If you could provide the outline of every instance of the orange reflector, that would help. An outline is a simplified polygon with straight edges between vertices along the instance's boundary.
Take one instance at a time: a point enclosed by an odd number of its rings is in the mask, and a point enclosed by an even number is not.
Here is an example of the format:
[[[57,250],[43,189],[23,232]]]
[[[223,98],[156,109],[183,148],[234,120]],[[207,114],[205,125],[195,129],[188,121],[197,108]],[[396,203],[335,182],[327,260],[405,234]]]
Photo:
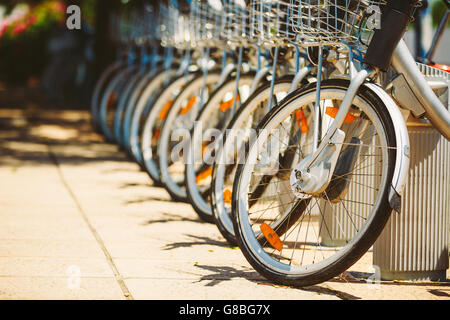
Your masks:
[[[228,204],[231,204],[232,200],[232,193],[230,189],[226,189],[223,194],[224,202]]]
[[[228,109],[232,108],[234,100],[234,98],[233,98],[229,100],[222,103],[221,103],[219,108],[221,112],[227,111]],[[240,95],[238,94],[236,98],[237,103],[240,99]]]
[[[302,133],[304,133],[308,132],[309,128],[308,127],[307,120],[302,110],[300,109],[296,111],[296,119],[299,127]]]
[[[326,110],[326,114],[333,118],[335,118],[339,110],[338,108],[334,107],[327,107]],[[344,121],[346,123],[353,123],[354,119],[355,121],[355,116],[354,116],[349,113],[348,113]]]
[[[160,136],[161,131],[159,130],[161,129],[157,129],[154,131],[153,138],[154,140],[158,140]]]
[[[112,92],[109,97],[107,103],[107,107],[109,108],[114,104],[117,99],[117,95],[116,92]]]
[[[270,226],[265,223],[263,223],[260,227],[261,230],[263,234],[272,247],[281,252],[283,244],[279,237],[276,233]]]
[[[212,167],[203,171],[197,175],[196,179],[196,183],[199,183],[204,180],[212,176]]]
[[[164,120],[167,115],[169,111],[171,106],[172,106],[173,100],[169,100],[164,106],[160,113],[158,117],[158,120]]]
[[[187,114],[192,108],[194,105],[197,99],[197,98],[195,95],[194,97],[190,98],[186,106],[180,110],[180,114],[183,115]]]

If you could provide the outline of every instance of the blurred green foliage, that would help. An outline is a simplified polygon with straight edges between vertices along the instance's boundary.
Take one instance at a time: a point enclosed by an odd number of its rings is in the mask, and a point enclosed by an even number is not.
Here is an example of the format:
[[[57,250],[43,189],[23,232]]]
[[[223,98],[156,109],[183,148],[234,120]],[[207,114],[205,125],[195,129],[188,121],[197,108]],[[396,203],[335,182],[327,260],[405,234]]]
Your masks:
[[[0,22],[0,80],[10,83],[23,83],[33,76],[38,76],[42,71],[45,66],[47,59],[47,41],[54,27],[65,24],[66,6],[64,2],[55,0],[47,0],[29,4],[22,3],[18,4],[9,10]]]

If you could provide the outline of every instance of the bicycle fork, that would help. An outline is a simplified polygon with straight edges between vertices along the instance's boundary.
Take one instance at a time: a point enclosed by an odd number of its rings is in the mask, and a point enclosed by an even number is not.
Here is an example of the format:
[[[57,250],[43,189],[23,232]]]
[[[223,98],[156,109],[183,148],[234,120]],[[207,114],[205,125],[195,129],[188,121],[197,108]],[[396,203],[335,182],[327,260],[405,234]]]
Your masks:
[[[363,68],[352,77],[347,91],[336,115],[325,135],[312,153],[300,162],[293,170],[290,177],[290,182],[292,190],[298,198],[308,198],[321,193],[326,190],[333,176],[338,161],[343,159],[339,157],[342,147],[342,143],[345,139],[345,132],[339,129],[343,124],[359,89],[363,85],[367,86],[376,94],[377,94],[386,106],[393,123],[396,135],[396,150],[397,150],[394,175],[389,194],[389,202],[393,210],[400,212],[401,201],[400,200],[404,189],[409,168],[409,139],[405,121],[397,105],[389,95],[381,88],[376,84],[365,83],[367,78],[375,71]],[[315,120],[315,133],[319,134],[318,126],[319,122]],[[320,101],[320,90],[317,91],[317,105]],[[315,113],[320,111],[316,104]]]

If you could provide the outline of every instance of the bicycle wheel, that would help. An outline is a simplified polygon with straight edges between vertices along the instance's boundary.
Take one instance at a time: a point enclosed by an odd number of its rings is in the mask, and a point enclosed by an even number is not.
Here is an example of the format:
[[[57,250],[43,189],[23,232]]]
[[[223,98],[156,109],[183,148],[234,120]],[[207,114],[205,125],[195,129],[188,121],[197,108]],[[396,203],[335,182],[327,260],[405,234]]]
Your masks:
[[[322,180],[317,193],[303,193],[292,186],[291,176],[293,169],[312,152],[313,130],[315,124],[310,121],[315,118],[316,84],[311,84],[291,94],[265,117],[260,124],[257,138],[251,143],[244,164],[240,164],[237,169],[232,202],[233,224],[238,244],[249,263],[263,276],[275,282],[288,285],[305,286],[326,281],[346,270],[365,254],[380,234],[392,211],[388,202],[388,194],[391,186],[397,149],[392,121],[381,99],[366,86],[362,86],[355,98],[345,121],[337,133],[340,138],[328,145],[331,154],[337,155],[337,164],[328,179]],[[335,79],[322,82],[319,109],[319,141],[326,133],[349,85],[349,81]],[[310,181],[311,177],[296,176],[297,181]],[[309,167],[314,174],[317,167]]]
[[[161,182],[174,200],[179,201],[187,201],[187,195],[184,180],[184,174],[186,151],[185,151],[190,141],[190,131],[198,114],[219,81],[221,73],[219,69],[214,71],[209,71],[206,77],[200,71],[194,79],[192,79],[174,100],[162,124],[160,138],[158,139],[157,152],[158,163],[160,171]]]
[[[161,180],[157,154],[157,145],[161,135],[161,129],[174,100],[187,84],[191,82],[196,77],[197,73],[189,73],[189,74],[176,77],[169,82],[170,84],[160,89],[159,93],[157,93],[154,102],[149,105],[149,110],[141,117],[143,123],[139,126],[142,128],[141,133],[135,136],[136,142],[131,146],[139,148],[139,151],[133,151],[140,156],[144,168],[154,182],[161,185]]]
[[[250,133],[249,129],[255,128],[268,111],[268,105],[271,84],[267,82],[258,88],[244,104],[239,109],[226,129],[226,134],[219,148],[217,149],[216,160],[213,166],[210,210],[211,210],[215,222],[219,230],[226,240],[232,245],[237,245],[233,229],[233,224],[231,218],[231,197],[236,169],[239,161],[236,160],[239,148],[246,142]],[[292,76],[286,76],[275,81],[274,88],[275,101],[281,101],[288,94],[294,77]]]
[[[160,70],[148,84],[143,91],[133,109],[130,109],[126,114],[124,124],[124,140],[125,148],[134,159],[139,164],[144,168],[143,159],[141,152],[141,138],[142,132],[147,116],[161,92],[161,87],[165,88],[164,83],[167,79],[171,80],[174,76],[176,72],[175,68],[168,70]],[[154,181],[157,181],[155,177],[151,176]]]
[[[123,144],[123,127],[125,116],[126,108],[130,101],[133,95],[133,93],[138,87],[142,80],[145,79],[145,72],[138,72],[135,76],[130,78],[128,83],[125,86],[119,99],[116,111],[115,110],[115,115],[113,128],[113,132],[115,140],[120,149]]]
[[[105,69],[98,80],[93,91],[91,99],[91,110],[92,122],[96,131],[100,131],[101,129],[99,123],[99,112],[100,100],[106,87],[108,83],[114,75],[122,70],[126,65],[124,62],[116,62]]]
[[[226,127],[233,115],[233,109],[234,97],[236,86],[236,79],[232,77],[213,92],[207,102],[202,109],[195,121],[196,127],[191,130],[191,142],[187,147],[187,152],[185,168],[185,179],[187,198],[197,213],[204,221],[214,223],[209,202],[212,174],[212,165],[214,160],[215,144],[220,143],[220,134]],[[238,87],[238,94],[235,105],[235,110],[238,110],[242,101],[246,101],[250,93],[250,89],[256,73],[252,72],[247,74],[241,75]]]
[[[160,74],[163,70],[160,68],[158,68],[152,72],[146,74],[140,81],[136,86],[126,106],[124,111],[123,122],[121,128],[122,141],[122,146],[127,152],[131,153],[130,148],[130,129],[133,115],[135,112],[141,101],[141,97],[146,102],[151,96],[155,89],[159,87],[159,81],[162,81]]]

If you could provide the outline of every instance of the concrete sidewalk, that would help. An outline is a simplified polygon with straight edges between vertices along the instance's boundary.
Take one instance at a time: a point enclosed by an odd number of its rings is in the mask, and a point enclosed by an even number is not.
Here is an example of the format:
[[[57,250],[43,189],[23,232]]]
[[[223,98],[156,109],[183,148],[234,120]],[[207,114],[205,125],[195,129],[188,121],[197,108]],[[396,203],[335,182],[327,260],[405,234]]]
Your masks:
[[[92,132],[87,111],[43,111],[30,107],[26,109],[0,109],[0,299],[268,299],[450,299],[450,283],[384,283],[380,286],[371,286],[363,279],[356,279],[349,273],[325,283],[301,289],[276,286],[268,282],[253,270],[238,249],[229,247],[214,225],[203,223],[188,204],[172,202],[164,189],[153,187],[147,175],[118,151],[116,146],[103,143],[102,137]],[[369,272],[371,260],[363,260],[354,271]]]

